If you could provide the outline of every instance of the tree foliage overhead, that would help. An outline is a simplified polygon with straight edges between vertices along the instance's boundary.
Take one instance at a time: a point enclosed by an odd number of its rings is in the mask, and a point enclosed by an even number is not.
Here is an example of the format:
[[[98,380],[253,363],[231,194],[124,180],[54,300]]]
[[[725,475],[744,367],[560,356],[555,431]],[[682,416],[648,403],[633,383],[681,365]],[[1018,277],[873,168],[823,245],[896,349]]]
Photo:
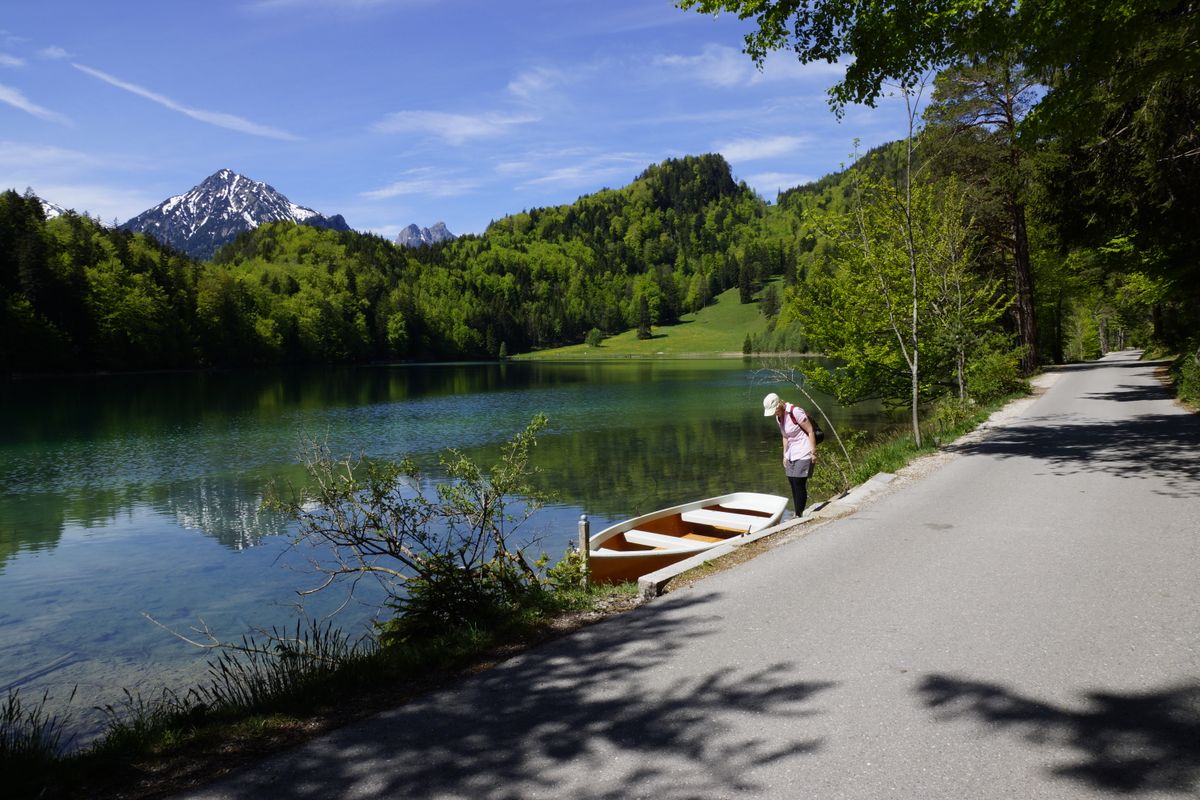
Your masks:
[[[1004,42],[1011,34],[1011,13],[1017,4],[1011,0],[932,0],[920,3],[893,3],[876,0],[680,0],[679,7],[712,14],[726,12],[755,21],[757,27],[745,35],[745,51],[761,66],[770,51],[791,49],[802,63],[822,61],[832,64],[854,57],[847,65],[844,78],[828,91],[835,109],[858,103],[872,105],[886,91],[885,84],[916,85],[922,76],[954,60],[961,52],[975,52]]]
[[[760,66],[771,51],[792,50],[803,64],[821,60],[833,64],[852,58],[846,65],[844,77],[828,91],[836,110],[854,103],[874,104],[890,85],[915,86],[928,72],[971,59],[987,59],[1010,52],[1053,87],[1045,107],[1057,118],[1087,123],[1076,111],[1091,102],[1092,86],[1117,80],[1132,89],[1128,96],[1140,94],[1135,87],[1147,85],[1166,75],[1195,74],[1200,55],[1195,46],[1199,25],[1196,0],[1109,0],[1087,4],[1065,0],[926,0],[920,3],[896,3],[877,0],[680,0],[678,6],[710,14],[731,13],[744,20],[754,19],[755,27],[745,35],[745,50]],[[1167,30],[1176,31],[1182,49],[1145,61],[1134,76],[1123,72],[1122,65]]]
[[[1017,301],[1013,309],[1032,362],[1039,347],[1061,359],[1067,337],[1092,336],[1103,350],[1109,339],[1101,334],[1116,307],[1130,308],[1119,296],[1122,286],[1158,287],[1133,293],[1145,300],[1154,335],[1173,348],[1186,343],[1200,324],[1200,274],[1194,224],[1199,217],[1200,137],[1200,4],[1193,0],[1105,0],[1083,3],[1060,0],[940,0],[900,4],[866,0],[680,0],[680,7],[713,14],[727,12],[754,23],[745,37],[745,50],[760,66],[772,50],[791,50],[801,62],[845,63],[844,77],[829,90],[831,103],[838,114],[850,103],[874,104],[886,91],[920,84],[929,73],[942,70],[943,101],[950,99],[948,81],[976,76],[972,89],[961,85],[947,108],[961,125],[978,111],[976,145],[1005,133],[1009,157],[978,168],[968,160],[950,160],[947,171],[994,187],[991,195],[1008,217]],[[1009,87],[1036,86],[1033,91],[996,94],[1002,67],[1009,69]],[[1022,237],[1042,262],[1023,269]],[[1034,207],[1039,217],[1023,235],[1025,209]],[[1047,334],[1036,333],[1035,316],[1049,322]],[[1031,276],[1040,271],[1049,279],[1045,287],[1036,286]],[[1099,292],[1090,302],[1082,300],[1093,288]],[[1009,110],[1007,120],[993,112]]]

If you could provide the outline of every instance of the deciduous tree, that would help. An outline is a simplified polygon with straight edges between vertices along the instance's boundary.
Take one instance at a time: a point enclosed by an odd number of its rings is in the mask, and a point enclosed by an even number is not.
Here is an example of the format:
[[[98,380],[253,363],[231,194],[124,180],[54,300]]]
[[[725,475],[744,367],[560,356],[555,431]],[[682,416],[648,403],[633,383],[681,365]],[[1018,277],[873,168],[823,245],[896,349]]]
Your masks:
[[[1009,54],[1001,54],[988,61],[974,61],[949,67],[937,77],[932,101],[924,115],[929,125],[923,133],[933,153],[926,163],[973,182],[977,197],[982,195],[985,208],[994,205],[1006,224],[990,229],[994,231],[993,245],[1012,278],[1014,327],[1023,346],[1022,364],[1025,375],[1033,374],[1040,362],[1035,309],[1034,279],[1026,217],[1027,199],[1030,193],[1028,153],[1019,127],[1035,101],[1039,83]],[[972,158],[983,159],[978,170],[972,168]]]

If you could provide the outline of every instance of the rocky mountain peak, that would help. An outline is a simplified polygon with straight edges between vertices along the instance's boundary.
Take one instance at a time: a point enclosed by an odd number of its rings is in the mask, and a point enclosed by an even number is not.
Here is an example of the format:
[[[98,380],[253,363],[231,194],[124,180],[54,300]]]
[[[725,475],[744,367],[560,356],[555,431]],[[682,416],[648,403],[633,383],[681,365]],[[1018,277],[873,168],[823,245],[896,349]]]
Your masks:
[[[309,208],[297,205],[269,185],[243,176],[229,169],[220,169],[184,194],[174,196],[124,223],[121,228],[150,235],[161,242],[199,259],[210,259],[218,248],[232,240],[241,233],[271,222],[286,221],[339,230],[350,230],[341,215],[327,217]]]
[[[401,230],[396,239],[398,245],[406,247],[418,247],[452,240],[456,238],[448,229],[444,222],[439,221],[431,227],[423,228],[411,223]]]

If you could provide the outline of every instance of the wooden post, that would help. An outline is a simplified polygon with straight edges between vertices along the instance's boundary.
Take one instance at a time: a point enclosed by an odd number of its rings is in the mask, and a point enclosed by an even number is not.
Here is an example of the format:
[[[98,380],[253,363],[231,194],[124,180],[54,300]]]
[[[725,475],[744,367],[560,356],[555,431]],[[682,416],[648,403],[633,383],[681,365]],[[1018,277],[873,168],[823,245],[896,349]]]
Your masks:
[[[590,565],[589,553],[590,547],[590,525],[586,514],[581,514],[578,526],[579,536],[579,549],[581,560],[582,573],[581,584],[582,588],[589,589]]]

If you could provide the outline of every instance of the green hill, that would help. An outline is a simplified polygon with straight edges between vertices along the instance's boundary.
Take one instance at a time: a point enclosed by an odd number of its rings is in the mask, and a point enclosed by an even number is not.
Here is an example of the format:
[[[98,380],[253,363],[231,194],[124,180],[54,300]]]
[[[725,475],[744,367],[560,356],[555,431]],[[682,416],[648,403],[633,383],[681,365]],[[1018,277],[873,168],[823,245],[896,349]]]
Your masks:
[[[636,330],[630,330],[605,338],[599,348],[581,344],[537,351],[519,356],[523,359],[549,360],[623,358],[633,357],[741,354],[747,334],[757,337],[766,333],[768,321],[762,314],[758,303],[743,304],[739,302],[739,291],[735,288],[719,294],[711,304],[697,312],[681,315],[679,323],[652,328],[652,339],[638,339]]]
[[[71,213],[47,222],[36,197],[7,192],[0,195],[0,239],[13,244],[0,252],[0,342],[23,342],[22,347],[0,348],[0,372],[46,369],[109,369],[491,358],[582,343],[592,329],[611,337],[599,350],[631,352],[740,352],[746,335],[766,329],[754,306],[724,299],[709,314],[697,315],[733,288],[750,293],[773,279],[795,273],[797,216],[778,213],[744,183],[737,183],[721,155],[674,158],[649,167],[628,186],[587,195],[568,205],[530,209],[495,221],[484,234],[419,249],[400,248],[378,236],[282,223],[261,226],[223,247],[210,262],[195,262],[129,232],[112,233]],[[656,337],[641,343],[633,331],[648,319]]]

